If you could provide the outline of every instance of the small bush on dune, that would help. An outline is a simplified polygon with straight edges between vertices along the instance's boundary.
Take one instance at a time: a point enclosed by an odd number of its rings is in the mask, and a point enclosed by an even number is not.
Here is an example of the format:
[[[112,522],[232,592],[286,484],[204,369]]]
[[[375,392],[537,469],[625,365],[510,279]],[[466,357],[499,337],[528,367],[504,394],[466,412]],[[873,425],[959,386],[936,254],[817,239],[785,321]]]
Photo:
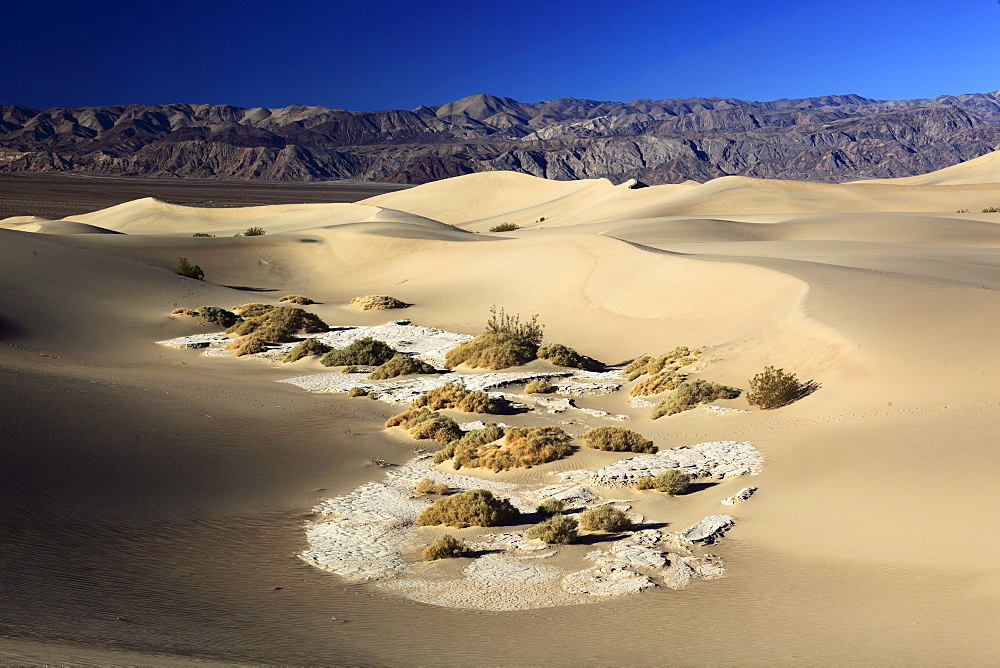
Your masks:
[[[765,410],[775,409],[793,402],[800,396],[803,387],[794,374],[786,373],[783,369],[767,366],[762,372],[757,374],[749,382],[749,390],[747,394],[747,400],[749,404]]]
[[[630,392],[630,396],[636,397],[647,396],[677,389],[685,378],[672,369],[661,371],[653,374],[646,379],[634,386]]]
[[[203,306],[198,309],[198,314],[206,321],[228,329],[241,322],[241,318],[234,313],[218,307],[210,306]]]
[[[456,558],[460,557],[467,552],[467,547],[463,542],[455,538],[449,534],[445,534],[423,551],[423,561],[432,561],[447,558]]]
[[[522,339],[537,346],[541,344],[543,333],[543,326],[537,322],[537,314],[532,316],[530,320],[522,322],[519,315],[508,315],[503,308],[498,309],[494,305],[490,311],[491,315],[486,324],[485,333],[503,333]]]
[[[243,234],[244,237],[259,236],[265,235],[266,231],[260,227],[249,227]]]
[[[287,295],[278,300],[281,302],[287,302],[296,304],[301,305],[310,305],[315,303],[313,299],[300,295]]]
[[[369,391],[361,387],[352,387],[347,391],[348,397],[353,398],[367,396],[369,395]]]
[[[553,516],[565,510],[566,505],[564,501],[554,498],[548,498],[537,506],[537,513],[547,516]]]
[[[273,310],[276,307],[270,305],[259,303],[249,303],[232,307],[230,311],[244,318],[250,318],[264,315]]]
[[[521,228],[517,224],[511,223],[501,223],[488,229],[492,233],[505,232],[514,231]]]
[[[601,426],[589,430],[582,435],[583,442],[588,447],[598,450],[617,452],[631,452],[653,454],[659,450],[652,442],[636,432],[622,427],[606,426]]]
[[[408,431],[414,439],[429,439],[444,444],[448,444],[452,441],[462,438],[463,433],[456,422],[450,418],[435,411],[430,411],[426,409],[415,409],[391,418],[385,422],[386,428],[398,426]]]
[[[455,406],[456,410],[467,413],[484,414],[496,414],[501,413],[502,409],[500,402],[493,398],[485,391],[469,391]]]
[[[483,391],[470,391],[458,383],[450,382],[432,389],[416,398],[410,405],[414,408],[426,407],[431,410],[436,410],[452,408],[467,413],[496,414],[501,412],[502,408],[501,404]]]
[[[672,495],[680,495],[686,492],[691,482],[691,476],[675,469],[670,469],[655,476],[646,476],[639,478],[635,481],[635,487],[639,490],[647,490],[652,489]]]
[[[424,478],[419,481],[415,487],[415,492],[418,494],[433,494],[437,484],[429,478]]]
[[[536,427],[532,428],[506,428],[503,444],[488,444],[478,448],[473,452],[466,452],[456,448],[455,455],[455,469],[465,466],[472,468],[487,468],[497,472],[514,468],[526,468],[560,459],[568,454],[571,450],[569,443],[571,437],[558,427]]]
[[[576,368],[584,370],[594,371],[604,368],[602,364],[594,359],[579,353],[573,349],[558,343],[551,343],[540,347],[537,354],[538,358],[547,360],[556,365],[566,367]]]
[[[339,366],[356,365],[379,366],[391,360],[398,352],[384,342],[368,337],[364,337],[355,340],[343,349],[330,351],[322,358],[321,363],[325,366]]]
[[[701,404],[721,399],[730,399],[738,397],[740,393],[739,389],[700,379],[690,381],[685,381],[679,385],[677,389],[654,407],[651,416],[653,420],[666,415],[673,415],[693,408]]]
[[[461,468],[461,462],[469,462],[476,458],[478,450],[483,446],[497,441],[504,437],[504,428],[494,423],[489,423],[482,428],[464,433],[460,438],[449,443],[434,455],[434,463],[439,464],[456,457],[455,468]]]
[[[171,314],[172,315],[198,316],[199,312],[198,311],[186,308],[177,308],[172,311]]]
[[[330,327],[313,313],[306,312],[302,308],[282,306],[272,308],[260,315],[248,318],[230,327],[227,331],[233,334],[242,335],[257,333],[269,342],[278,343],[293,341],[296,334],[305,333],[318,333],[327,331]]]
[[[191,236],[193,237],[200,238],[214,238],[216,235],[208,233],[195,233]]]
[[[294,362],[305,357],[316,355],[321,355],[329,352],[332,348],[328,345],[314,338],[308,338],[303,340],[288,352],[282,361],[286,363]]]
[[[590,531],[599,531],[614,532],[627,531],[633,529],[633,523],[624,512],[610,505],[601,505],[584,511],[580,516],[580,526],[584,529]]]
[[[358,306],[364,310],[379,310],[405,308],[407,304],[389,295],[367,295],[353,298],[350,302],[350,304]]]
[[[983,208],[982,213],[1000,213],[1000,207],[994,206],[992,207]]]
[[[522,338],[507,333],[491,332],[482,334],[470,341],[463,343],[446,353],[446,368],[450,369],[462,364],[475,368],[497,370],[525,364],[536,359],[538,346]]]
[[[250,354],[254,354],[266,351],[266,345],[267,341],[256,332],[238,339],[240,343],[236,350],[236,357]]]
[[[462,528],[473,526],[487,527],[500,525],[511,521],[519,516],[519,511],[506,499],[496,498],[489,490],[477,489],[453,495],[437,501],[423,511],[417,518],[417,524],[422,526],[437,525],[444,525]]]
[[[525,393],[530,394],[539,393],[544,394],[553,392],[555,388],[549,380],[544,378],[542,379],[538,379],[528,382],[525,387]]]
[[[575,519],[559,514],[532,527],[527,534],[527,538],[541,541],[552,544],[567,544],[573,542],[578,536],[578,523]]]
[[[416,358],[406,354],[398,353],[389,360],[378,367],[369,376],[369,380],[381,380],[411,374],[431,374],[437,372],[434,367]]]
[[[626,366],[623,370],[630,382],[647,373],[654,374],[658,373],[666,369],[675,370],[694,362],[701,353],[701,350],[692,350],[685,346],[678,346],[673,350],[655,358],[645,355],[638,358]]]
[[[179,257],[178,267],[175,271],[176,274],[197,280],[204,280],[204,271],[197,265],[191,265],[186,257]]]

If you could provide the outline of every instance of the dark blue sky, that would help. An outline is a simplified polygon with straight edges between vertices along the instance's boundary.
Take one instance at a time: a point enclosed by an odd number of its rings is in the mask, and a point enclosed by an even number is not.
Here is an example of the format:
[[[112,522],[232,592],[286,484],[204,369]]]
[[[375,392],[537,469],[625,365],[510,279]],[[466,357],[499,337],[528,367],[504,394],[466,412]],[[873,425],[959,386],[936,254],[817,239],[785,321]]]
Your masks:
[[[848,93],[890,99],[1000,90],[1000,4],[993,0],[791,2],[673,1],[554,0],[399,2],[168,0],[156,2],[105,0],[26,0],[7,4],[0,15],[0,102],[38,107],[183,102],[279,107],[297,103],[360,110],[403,108],[439,104],[481,91],[529,102],[566,96],[611,100],[708,96],[762,100]]]

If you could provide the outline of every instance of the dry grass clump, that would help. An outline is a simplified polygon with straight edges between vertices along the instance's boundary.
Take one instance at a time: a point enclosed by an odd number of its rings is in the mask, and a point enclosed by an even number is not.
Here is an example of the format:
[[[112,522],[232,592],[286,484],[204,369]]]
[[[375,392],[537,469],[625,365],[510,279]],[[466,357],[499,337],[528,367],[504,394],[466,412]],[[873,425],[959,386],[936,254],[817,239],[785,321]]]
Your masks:
[[[496,306],[492,306],[490,311],[491,315],[486,324],[485,333],[505,333],[524,340],[536,346],[541,344],[543,333],[543,326],[537,322],[538,314],[533,315],[530,320],[522,322],[519,315],[508,315],[502,307],[498,311]]]
[[[460,345],[446,353],[445,367],[450,369],[462,364],[475,368],[497,370],[525,364],[537,358],[538,346],[524,339],[507,333],[497,332],[482,333],[475,338]]]
[[[315,303],[313,299],[300,295],[286,295],[279,299],[279,302],[287,302],[296,304],[301,305],[310,305]]]
[[[516,223],[502,223],[492,227],[488,229],[492,233],[505,232],[514,231],[521,228]]]
[[[489,490],[477,489],[464,492],[438,500],[421,512],[417,519],[417,524],[422,526],[435,525],[444,525],[462,528],[473,526],[487,527],[500,525],[511,521],[519,516],[519,511],[506,499],[496,498]]]
[[[230,327],[227,332],[242,335],[253,333],[258,333],[266,340],[273,343],[289,342],[295,339],[295,335],[301,333],[318,333],[328,331],[329,326],[313,313],[307,312],[300,308],[283,306],[273,308],[260,315],[250,317]]]
[[[532,527],[527,534],[527,538],[538,540],[551,544],[567,544],[573,542],[578,536],[578,523],[575,519],[559,514],[552,517]]]
[[[468,551],[465,543],[455,538],[449,534],[445,534],[432,544],[426,548],[423,553],[423,561],[432,561],[447,558],[455,558],[460,557]]]
[[[667,368],[678,369],[695,361],[697,356],[701,354],[701,350],[692,350],[685,346],[678,346],[673,350],[656,358],[646,355],[641,356],[622,369],[630,382],[647,373],[655,374]]]
[[[614,532],[627,531],[633,529],[633,523],[623,511],[608,504],[586,509],[580,516],[579,522],[582,528],[589,531],[599,531]]]
[[[448,444],[453,441],[462,438],[463,433],[456,422],[450,418],[435,411],[430,411],[425,408],[411,410],[391,418],[385,423],[386,428],[398,426],[408,431],[412,437],[419,440],[428,439],[444,444]]]
[[[539,393],[544,394],[553,392],[555,389],[552,383],[548,379],[542,378],[544,379],[536,379],[527,383],[525,387],[525,393],[530,394]]]
[[[172,315],[198,316],[199,312],[198,311],[186,308],[177,308],[172,311],[171,314]]]
[[[768,366],[749,381],[749,390],[747,394],[747,400],[749,404],[765,410],[775,409],[793,402],[801,396],[803,386],[794,374],[786,373],[782,369]]]
[[[397,353],[392,358],[375,369],[369,376],[369,380],[381,380],[411,374],[431,374],[437,372],[434,367],[410,355],[402,353]]]
[[[700,379],[685,381],[679,385],[677,389],[654,407],[650,418],[657,419],[665,415],[673,415],[693,408],[701,404],[721,399],[730,399],[738,397],[741,391],[736,388]]]
[[[235,350],[237,357],[245,355],[259,353],[266,350],[267,341],[258,334],[254,333],[233,340],[227,344],[225,350]]]
[[[465,453],[456,448],[455,459],[455,467],[487,468],[497,472],[514,468],[527,468],[560,459],[571,452],[569,442],[572,438],[559,427],[534,427],[532,428],[510,428],[505,430],[505,436],[502,443],[489,444],[479,448],[473,453],[468,453],[468,459],[464,458]]]
[[[349,303],[358,306],[364,310],[370,310],[375,309],[379,310],[404,308],[408,304],[388,295],[367,295],[353,298]]]
[[[589,430],[582,435],[583,442],[588,447],[599,450],[617,452],[630,452],[654,454],[659,450],[652,442],[636,432],[622,427],[606,426],[600,426]]]
[[[416,398],[410,405],[414,408],[426,407],[431,410],[436,410],[452,408],[466,413],[497,414],[502,411],[502,404],[483,391],[469,391],[460,383],[449,382],[437,388],[432,389]]]
[[[424,478],[419,481],[415,488],[415,492],[419,494],[430,495],[446,495],[451,488],[445,483],[436,483],[429,478]]]
[[[673,369],[667,369],[653,374],[641,382],[635,385],[630,392],[630,396],[634,397],[639,396],[647,396],[677,389],[681,383],[685,380],[685,376],[679,374]]]
[[[244,318],[252,318],[264,315],[274,309],[276,307],[261,303],[248,303],[246,304],[238,305],[231,308],[232,312]]]
[[[441,450],[434,455],[434,464],[440,464],[455,457],[454,468],[457,469],[461,467],[461,462],[468,462],[477,457],[477,453],[480,448],[486,445],[497,441],[504,437],[504,428],[494,423],[489,423],[482,428],[464,433],[459,439],[450,442]]]
[[[236,314],[219,307],[209,306],[203,306],[198,309],[198,315],[208,322],[228,329],[241,322],[241,318]]]
[[[398,352],[387,344],[367,336],[353,341],[343,349],[330,351],[322,358],[321,363],[325,366],[339,366],[358,365],[379,366],[391,360]]]
[[[549,343],[539,348],[537,352],[537,357],[541,359],[545,359],[558,366],[577,368],[590,371],[594,371],[604,368],[602,364],[594,359],[579,353],[573,349],[558,343]]]
[[[281,362],[290,363],[305,357],[324,354],[333,349],[330,346],[314,338],[308,338],[303,340],[297,345],[289,351]]]
[[[648,490],[652,489],[673,495],[685,494],[691,482],[690,476],[675,469],[670,469],[655,476],[644,476],[636,479],[634,485],[637,490]]]
[[[548,498],[538,505],[536,510],[540,514],[547,516],[553,516],[565,510],[566,506],[565,502],[559,499],[553,498]]]
[[[369,396],[369,391],[361,387],[351,387],[347,392],[348,397],[353,398],[367,396]]]

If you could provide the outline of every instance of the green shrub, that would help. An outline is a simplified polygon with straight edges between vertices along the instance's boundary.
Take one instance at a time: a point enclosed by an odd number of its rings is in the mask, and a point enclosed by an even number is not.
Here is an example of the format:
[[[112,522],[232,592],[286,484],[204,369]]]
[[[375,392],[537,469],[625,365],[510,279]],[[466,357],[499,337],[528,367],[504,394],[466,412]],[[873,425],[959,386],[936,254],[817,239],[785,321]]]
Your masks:
[[[358,306],[364,310],[379,310],[405,308],[409,305],[389,295],[367,295],[353,298],[350,302],[350,304]]]
[[[555,515],[531,528],[527,534],[527,538],[541,541],[551,544],[567,544],[573,542],[578,536],[578,522],[574,519],[560,514]]]
[[[195,233],[191,236],[198,238],[213,238],[217,235],[206,233]]]
[[[352,387],[347,391],[348,397],[353,398],[367,396],[369,395],[369,391],[361,387]]]
[[[540,394],[551,393],[555,389],[553,385],[548,379],[543,378],[533,380],[527,383],[525,387],[525,393],[527,394],[542,393]]]
[[[507,333],[483,333],[472,340],[461,344],[447,353],[445,367],[450,369],[462,364],[475,368],[497,370],[525,364],[535,359],[537,354],[537,346],[523,339]]]
[[[558,366],[577,368],[585,370],[594,371],[603,368],[600,362],[592,358],[581,354],[576,351],[561,344],[555,343],[551,343],[540,347],[537,353],[537,357],[541,359],[545,359]]]
[[[794,374],[784,372],[783,369],[768,366],[749,381],[749,390],[747,394],[747,400],[749,404],[765,410],[774,409],[791,403],[800,397],[803,387]]]
[[[218,307],[210,306],[203,306],[198,309],[199,315],[206,321],[228,329],[241,321],[241,318],[234,313]]]
[[[266,345],[267,341],[257,333],[253,333],[236,340],[240,343],[236,349],[236,357],[250,354],[254,354],[266,351]]]
[[[242,235],[246,237],[257,236],[261,236],[266,233],[264,229],[260,227],[249,227]]]
[[[402,353],[397,353],[392,358],[375,369],[369,376],[369,380],[381,380],[411,374],[431,374],[437,372],[434,367],[412,356]]]
[[[543,334],[543,326],[537,322],[537,314],[527,321],[521,322],[519,315],[507,315],[502,307],[498,311],[496,306],[492,306],[490,311],[491,315],[486,324],[485,333],[500,333],[507,334],[523,340],[538,347],[541,343]]]
[[[504,437],[504,428],[494,423],[489,423],[482,428],[464,433],[460,438],[448,443],[446,447],[436,453],[434,457],[434,464],[440,464],[458,455],[455,465],[456,469],[461,467],[460,461],[468,462],[476,458],[478,449],[483,446],[497,441]]]
[[[677,389],[685,378],[672,369],[668,369],[653,374],[641,382],[635,385],[630,392],[630,396],[636,397],[647,396]]]
[[[580,516],[580,526],[584,529],[590,531],[618,532],[631,530],[633,526],[632,522],[624,512],[610,505],[606,504],[585,510]]]
[[[408,431],[412,437],[419,440],[430,439],[442,444],[448,444],[452,441],[462,438],[463,433],[457,423],[450,418],[435,411],[430,411],[426,409],[415,409],[391,418],[385,423],[386,428],[398,426]]]
[[[175,271],[175,274],[198,280],[204,280],[204,273],[200,266],[190,264],[186,257],[179,257],[178,267]]]
[[[241,335],[257,332],[267,341],[277,343],[293,341],[296,334],[305,333],[319,333],[329,330],[329,326],[314,314],[297,307],[281,306],[270,309],[261,315],[248,318],[230,327],[227,331],[234,334]]]
[[[238,305],[231,308],[231,311],[243,318],[251,318],[261,316],[266,314],[273,310],[276,307],[261,303],[248,303],[246,304]]]
[[[281,302],[287,302],[296,304],[301,305],[310,305],[315,303],[313,299],[300,295],[287,295],[278,300]]]
[[[464,492],[438,500],[421,512],[417,519],[417,524],[422,526],[435,525],[444,525],[462,528],[473,526],[487,527],[500,525],[512,521],[521,514],[507,499],[496,498],[489,490],[477,489]]]
[[[665,369],[676,370],[693,362],[701,354],[701,350],[692,350],[685,346],[678,346],[674,350],[654,358],[644,354],[626,366],[623,370],[629,381],[633,381],[640,376],[648,373],[653,374],[659,373]]]
[[[679,385],[677,389],[655,406],[651,414],[652,419],[657,419],[665,415],[673,415],[693,408],[700,404],[707,403],[715,400],[736,398],[741,393],[739,389],[700,379],[690,381],[685,381]]]
[[[332,348],[328,345],[314,338],[308,338],[303,340],[289,351],[283,359],[284,363],[294,362],[304,357],[316,355],[321,355],[329,352]]]
[[[432,561],[447,558],[455,558],[460,557],[467,552],[467,547],[463,542],[455,538],[449,534],[445,534],[432,544],[426,548],[423,553],[423,561]]]
[[[502,223],[497,225],[490,228],[489,230],[491,233],[506,232],[513,231],[519,229],[519,225],[512,223]]]
[[[418,397],[410,404],[412,408],[418,408],[425,407],[431,410],[438,410],[451,408],[468,413],[497,414],[502,411],[502,404],[482,391],[468,391],[461,383],[450,382],[432,389]]]
[[[622,427],[606,426],[600,426],[589,430],[582,435],[583,442],[588,447],[598,450],[617,452],[630,452],[654,454],[659,450],[652,442],[636,432]]]
[[[655,476],[644,476],[636,479],[635,484],[636,489],[641,490],[645,490],[654,489],[658,491],[673,495],[680,495],[686,492],[691,482],[690,476],[675,469],[670,469]]]
[[[321,363],[325,366],[339,366],[356,365],[379,366],[391,360],[398,352],[384,342],[368,337],[364,337],[355,340],[343,349],[330,351],[322,358]]]
[[[504,438],[502,443],[489,442],[475,447],[463,447],[457,444],[454,449],[454,465],[457,470],[463,466],[473,468],[487,468],[497,472],[514,468],[526,468],[560,459],[568,454],[571,450],[569,443],[571,437],[558,427],[535,427],[531,428],[508,428],[504,430]]]
[[[537,507],[537,513],[547,516],[553,516],[565,510],[566,505],[564,501],[554,498],[547,498]]]

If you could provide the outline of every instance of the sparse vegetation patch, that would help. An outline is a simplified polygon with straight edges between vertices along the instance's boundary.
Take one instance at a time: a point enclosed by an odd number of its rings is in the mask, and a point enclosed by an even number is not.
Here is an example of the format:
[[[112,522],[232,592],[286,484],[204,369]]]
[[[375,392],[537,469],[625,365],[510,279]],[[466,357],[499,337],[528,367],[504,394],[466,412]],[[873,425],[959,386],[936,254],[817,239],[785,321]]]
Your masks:
[[[348,390],[347,395],[351,398],[369,396],[369,391],[361,387],[353,387]]]
[[[437,372],[434,367],[412,356],[402,353],[396,353],[392,358],[375,369],[369,376],[369,380],[381,380],[411,374],[431,374]]]
[[[368,295],[356,297],[351,300],[350,304],[358,306],[364,310],[379,310],[405,308],[407,304],[389,295]]]
[[[544,378],[542,379],[536,379],[531,381],[526,384],[525,389],[525,394],[532,394],[539,393],[544,394],[553,392],[555,388],[549,380]]]
[[[557,514],[533,527],[527,532],[527,538],[541,541],[551,544],[565,544],[572,543],[578,536],[578,522],[574,519],[561,514]]]
[[[273,306],[261,303],[246,303],[248,304],[236,305],[231,308],[232,312],[244,318],[250,318],[264,315],[276,308]]]
[[[749,382],[749,390],[747,394],[747,401],[752,405],[765,410],[775,409],[793,402],[801,396],[803,386],[794,374],[788,373],[782,369],[767,365],[764,370],[753,377]]]
[[[398,352],[387,344],[381,341],[368,337],[364,337],[355,340],[341,350],[332,350],[322,358],[321,363],[325,366],[339,366],[356,365],[379,366],[391,360]]]
[[[333,348],[314,338],[308,338],[303,340],[287,353],[282,362],[287,363],[294,362],[307,356],[320,355],[327,353]]]
[[[198,309],[198,314],[206,321],[227,329],[243,321],[239,316],[232,312],[219,307],[209,306],[203,306]]]
[[[490,228],[489,231],[493,233],[514,231],[520,229],[519,225],[512,223],[502,223],[497,225]]]
[[[385,423],[386,428],[398,426],[408,431],[412,437],[419,440],[424,439],[430,439],[442,444],[448,444],[455,440],[462,438],[463,433],[457,423],[448,416],[422,408],[417,408],[391,418]]]
[[[739,389],[700,379],[682,382],[673,393],[669,395],[654,407],[651,416],[653,420],[666,415],[673,415],[693,408],[701,404],[721,399],[732,399],[738,397],[740,393]]]
[[[454,467],[487,468],[497,472],[514,468],[527,468],[560,459],[571,452],[570,441],[571,437],[559,427],[532,427],[530,428],[508,428],[503,431],[503,440],[473,445],[454,444],[453,451]]]
[[[171,314],[172,315],[198,316],[199,312],[198,311],[186,308],[177,308],[172,311]]]
[[[691,477],[684,473],[675,469],[670,469],[655,476],[646,476],[636,479],[635,484],[636,489],[641,490],[649,490],[651,489],[673,495],[680,495],[686,492],[691,482]]]
[[[539,347],[537,354],[538,358],[547,360],[556,365],[566,367],[576,368],[584,370],[595,371],[600,369],[604,366],[596,360],[585,355],[579,353],[573,349],[558,343],[552,343]]]
[[[668,369],[662,371],[656,372],[634,386],[630,392],[630,396],[635,397],[647,396],[677,389],[681,383],[685,380],[685,376],[679,374],[673,369]]]
[[[582,435],[583,442],[588,447],[599,450],[618,452],[630,452],[654,454],[659,450],[651,441],[636,432],[622,427],[606,426],[601,426],[589,430]]]
[[[445,534],[431,545],[426,548],[423,553],[423,561],[432,561],[447,558],[455,558],[460,557],[467,552],[467,548],[464,542],[457,539],[449,534]]]
[[[178,266],[174,273],[179,275],[197,280],[204,280],[204,273],[200,266],[190,264],[186,257],[179,257]]]
[[[497,414],[502,411],[502,404],[483,391],[469,391],[460,383],[449,382],[439,387],[432,389],[416,398],[410,405],[415,408],[425,407],[431,410],[453,409],[468,413]]]
[[[437,501],[423,511],[417,518],[417,524],[422,526],[441,525],[463,528],[472,526],[489,527],[507,523],[518,517],[520,513],[507,499],[497,498],[489,490],[477,489],[453,495]]]
[[[633,523],[622,510],[606,504],[585,510],[580,516],[579,520],[581,528],[590,531],[600,531],[613,532],[628,531],[633,528]]]
[[[293,341],[298,333],[318,333],[328,331],[329,326],[314,314],[297,307],[279,306],[270,309],[260,315],[247,318],[229,328],[227,332],[241,336],[252,333],[257,333],[266,341],[276,343]]]
[[[310,305],[315,303],[313,299],[300,295],[287,295],[278,300],[281,302],[287,302],[296,304],[301,305]]]
[[[553,516],[565,510],[566,506],[565,502],[559,499],[553,498],[547,498],[537,507],[537,513],[547,516]]]

